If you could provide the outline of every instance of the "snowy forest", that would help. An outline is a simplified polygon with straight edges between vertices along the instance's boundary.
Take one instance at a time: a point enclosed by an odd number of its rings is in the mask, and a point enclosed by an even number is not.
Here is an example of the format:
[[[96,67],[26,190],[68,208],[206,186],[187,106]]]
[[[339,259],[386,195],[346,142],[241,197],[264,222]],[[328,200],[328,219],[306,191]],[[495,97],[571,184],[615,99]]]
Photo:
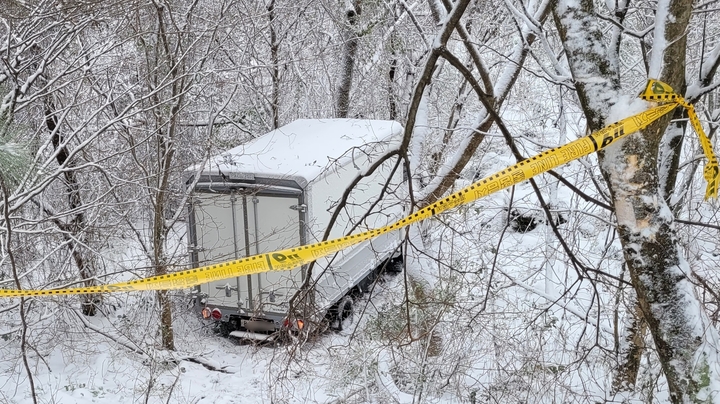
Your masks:
[[[694,106],[704,131],[714,144],[720,118],[720,0],[657,0],[1,0],[0,19],[0,289],[48,289],[90,286],[167,274],[189,268],[188,207],[194,195],[187,168],[201,166],[212,157],[299,119],[395,120],[404,130],[390,158],[402,168],[406,179],[398,192],[384,192],[379,197],[400,199],[407,214],[432,204],[450,193],[534,155],[582,137],[655,105],[637,98],[650,78],[663,81]],[[351,318],[339,329],[302,328],[277,343],[256,343],[225,337],[199,315],[192,289],[0,299],[0,403],[720,403],[720,206],[716,198],[705,199],[707,159],[685,109],[680,106],[646,128],[592,154],[471,203],[461,205],[403,230],[403,261],[400,273],[379,275],[368,292],[356,297]]]

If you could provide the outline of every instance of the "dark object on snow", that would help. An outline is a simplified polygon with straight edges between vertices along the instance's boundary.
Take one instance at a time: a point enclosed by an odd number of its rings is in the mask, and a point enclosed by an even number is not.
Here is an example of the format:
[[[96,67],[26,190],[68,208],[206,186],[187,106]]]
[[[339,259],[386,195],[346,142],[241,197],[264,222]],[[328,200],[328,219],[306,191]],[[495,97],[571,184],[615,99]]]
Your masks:
[[[530,214],[524,215],[517,211],[518,210],[513,209],[510,213],[510,219],[509,223],[511,227],[514,231],[522,233],[526,233],[534,230],[541,221],[537,218]]]
[[[514,231],[521,233],[526,233],[532,231],[540,224],[546,224],[547,222],[544,217],[540,219],[531,213],[523,214],[514,208],[510,213],[510,217],[509,224]],[[558,213],[555,220],[556,225],[567,223],[567,219],[563,215]]]
[[[558,225],[563,224],[568,222],[568,221],[562,214],[558,213],[557,216],[556,225]]]

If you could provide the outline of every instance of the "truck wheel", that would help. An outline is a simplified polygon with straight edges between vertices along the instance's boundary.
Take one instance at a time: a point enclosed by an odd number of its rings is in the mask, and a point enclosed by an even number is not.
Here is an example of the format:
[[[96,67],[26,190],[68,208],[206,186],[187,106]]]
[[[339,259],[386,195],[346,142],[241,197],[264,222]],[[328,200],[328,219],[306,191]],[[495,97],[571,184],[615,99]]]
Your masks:
[[[387,272],[392,275],[398,274],[402,272],[404,267],[403,258],[404,257],[400,256],[395,258],[390,259],[388,263],[387,264]]]
[[[337,309],[337,330],[342,331],[345,325],[351,325],[353,321],[354,313],[354,302],[352,296],[346,295],[338,302]]]
[[[228,322],[218,322],[215,329],[221,336],[225,338],[229,337],[230,332],[232,331]]]

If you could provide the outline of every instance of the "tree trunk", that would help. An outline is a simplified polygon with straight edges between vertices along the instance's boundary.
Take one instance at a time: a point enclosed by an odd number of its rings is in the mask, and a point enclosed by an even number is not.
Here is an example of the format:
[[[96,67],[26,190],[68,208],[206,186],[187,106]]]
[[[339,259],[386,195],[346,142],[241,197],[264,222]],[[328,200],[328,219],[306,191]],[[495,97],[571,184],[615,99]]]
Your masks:
[[[151,86],[156,89],[161,88],[166,84],[165,79],[169,81],[167,98],[161,100],[159,91],[153,94],[154,105],[160,106],[152,111],[155,118],[154,132],[157,161],[153,163],[153,175],[148,178],[148,195],[151,203],[153,218],[151,235],[153,244],[152,259],[155,275],[164,275],[168,273],[168,265],[165,247],[169,230],[165,220],[176,148],[177,134],[177,120],[187,90],[184,73],[184,59],[179,54],[182,50],[181,45],[171,43],[172,36],[168,33],[166,25],[166,9],[156,5],[157,25],[155,54],[147,58],[151,62],[147,69],[153,72],[151,78]],[[160,325],[162,348],[170,350],[175,350],[172,323],[172,306],[168,291],[156,291],[160,308]],[[172,25],[174,19],[168,18]],[[178,28],[173,25],[173,30]],[[191,15],[190,9],[187,15]]]
[[[18,290],[22,289],[13,250],[12,242],[13,236],[13,225],[11,221],[9,206],[10,192],[8,188],[8,182],[1,171],[0,173],[0,188],[2,196],[2,219],[1,221],[4,228],[4,236],[0,241],[0,252],[3,256],[3,261],[6,257],[10,264],[15,286]],[[20,298],[19,310],[19,314],[21,322],[20,345],[20,349],[24,366],[29,384],[31,396],[34,404],[37,404],[37,393],[32,370],[28,358],[28,344],[27,340],[28,332],[28,327],[26,311],[26,298]]]
[[[621,357],[613,382],[613,391],[633,391],[635,388],[642,358],[645,348],[645,337],[647,333],[647,324],[644,319],[641,308],[635,298],[634,310],[628,314],[631,318],[628,333],[626,340],[627,344],[627,348],[618,353]]]
[[[343,46],[341,66],[336,102],[336,118],[347,118],[349,110],[349,101],[352,84],[353,74],[359,41],[359,36],[355,31],[355,27],[360,10],[359,0],[356,0],[354,5],[349,0],[347,3],[345,13],[347,21],[347,26]]]
[[[720,397],[709,398],[711,380],[718,382],[716,343],[718,336],[698,300],[688,279],[690,268],[680,251],[674,225],[674,218],[665,201],[658,170],[658,156],[661,140],[671,118],[667,116],[646,129],[612,145],[599,154],[600,165],[610,190],[617,219],[618,232],[641,312],[648,325],[664,371],[673,403],[703,402],[710,399],[720,403]],[[595,131],[610,123],[610,109],[616,103],[621,104],[619,74],[610,61],[603,42],[603,32],[597,22],[591,0],[556,4],[554,16],[568,58],[576,89],[587,119],[589,129]],[[655,31],[665,38],[655,38],[656,52],[662,52],[661,63],[650,64],[650,75],[678,88],[684,78],[685,34],[692,4],[686,0],[669,0],[668,15],[658,12]],[[628,110],[627,105],[618,105],[626,111],[617,108],[613,120],[625,117],[620,115]]]
[[[154,219],[152,235],[153,239],[155,275],[164,275],[168,273],[167,264],[164,259],[165,255],[165,241],[164,206],[165,204],[163,191],[159,191],[156,195],[156,209],[154,213]],[[157,297],[161,312],[160,317],[161,342],[164,349],[170,350],[174,350],[174,335],[172,325],[172,306],[168,290],[157,291]]]
[[[271,100],[272,122],[272,129],[277,129],[279,126],[279,110],[280,96],[279,59],[279,43],[277,39],[276,26],[277,23],[275,13],[275,0],[271,0],[267,8],[268,12],[270,36],[270,44],[272,68],[271,72],[272,76],[272,91]]]
[[[51,140],[56,152],[55,156],[58,165],[67,167],[63,172],[67,196],[69,212],[75,212],[69,224],[59,221],[55,222],[63,233],[74,262],[78,269],[80,277],[84,279],[84,286],[89,287],[96,285],[94,269],[83,254],[82,249],[87,237],[85,219],[80,191],[80,185],[74,169],[74,163],[68,160],[70,153],[66,145],[62,130],[58,126],[58,119],[54,111],[54,106],[52,102],[46,101],[45,122],[47,128],[51,134]],[[101,301],[102,295],[98,294],[85,294],[80,296],[82,300],[81,307],[83,315],[94,316],[98,305]]]

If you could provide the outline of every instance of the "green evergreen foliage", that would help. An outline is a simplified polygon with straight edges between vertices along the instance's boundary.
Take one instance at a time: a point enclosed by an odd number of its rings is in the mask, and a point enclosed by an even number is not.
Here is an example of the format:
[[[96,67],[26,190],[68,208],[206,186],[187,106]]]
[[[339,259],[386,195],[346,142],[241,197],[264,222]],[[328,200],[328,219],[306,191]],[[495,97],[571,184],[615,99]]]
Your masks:
[[[0,121],[0,175],[4,184],[11,189],[17,186],[29,169],[31,162],[30,156],[26,148],[17,139],[13,134],[11,126],[7,121]]]

